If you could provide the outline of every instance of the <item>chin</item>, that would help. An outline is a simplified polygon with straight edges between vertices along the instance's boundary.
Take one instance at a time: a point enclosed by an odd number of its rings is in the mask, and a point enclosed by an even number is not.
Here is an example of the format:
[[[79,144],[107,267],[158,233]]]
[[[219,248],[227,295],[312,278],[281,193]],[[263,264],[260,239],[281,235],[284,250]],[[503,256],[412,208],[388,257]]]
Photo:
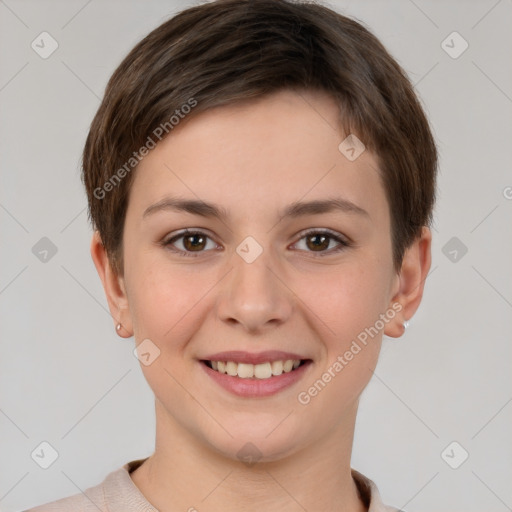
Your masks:
[[[266,420],[248,425],[241,422],[223,425],[233,437],[229,436],[224,430],[217,430],[214,436],[205,436],[204,440],[212,449],[224,457],[251,465],[257,462],[271,462],[283,459],[299,450],[301,444],[299,432],[295,429],[290,415],[280,426],[286,414]]]

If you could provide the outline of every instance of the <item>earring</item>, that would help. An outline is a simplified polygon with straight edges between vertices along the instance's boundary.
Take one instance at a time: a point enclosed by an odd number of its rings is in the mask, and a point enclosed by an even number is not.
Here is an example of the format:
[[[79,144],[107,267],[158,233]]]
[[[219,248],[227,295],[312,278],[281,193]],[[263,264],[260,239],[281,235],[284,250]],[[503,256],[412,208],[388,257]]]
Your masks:
[[[121,323],[118,323],[116,327],[116,332],[117,330],[118,334],[122,326]]]
[[[407,320],[403,322],[404,331],[405,329],[406,331],[409,326],[409,323]]]

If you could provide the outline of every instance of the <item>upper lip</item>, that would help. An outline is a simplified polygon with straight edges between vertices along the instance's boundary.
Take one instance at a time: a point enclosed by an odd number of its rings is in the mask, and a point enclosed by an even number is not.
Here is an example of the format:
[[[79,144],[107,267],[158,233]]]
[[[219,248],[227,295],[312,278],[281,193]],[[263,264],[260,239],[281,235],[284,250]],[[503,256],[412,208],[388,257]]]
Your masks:
[[[273,350],[269,351],[265,351],[257,353],[252,353],[244,351],[225,351],[209,355],[201,359],[211,361],[231,361],[239,363],[251,364],[255,365],[261,363],[285,360],[303,360],[308,359],[295,353]]]

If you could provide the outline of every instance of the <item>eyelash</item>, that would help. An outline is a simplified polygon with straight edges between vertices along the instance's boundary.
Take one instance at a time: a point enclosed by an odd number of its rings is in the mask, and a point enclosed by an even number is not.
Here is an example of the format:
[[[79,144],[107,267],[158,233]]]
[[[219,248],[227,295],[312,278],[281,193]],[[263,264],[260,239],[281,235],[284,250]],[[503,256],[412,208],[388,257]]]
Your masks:
[[[319,230],[315,229],[300,233],[301,236],[299,241],[313,234],[318,235],[327,235],[329,239],[333,240],[339,243],[337,247],[328,251],[321,251],[317,253],[314,251],[305,251],[315,254],[315,256],[322,257],[341,252],[343,250],[351,246],[351,242],[342,238],[332,231],[327,229]],[[187,236],[194,235],[201,235],[211,239],[207,234],[201,231],[189,230],[185,230],[168,239],[164,239],[161,243],[161,245],[176,253],[184,257],[197,257],[206,251],[198,251],[195,253],[192,251],[184,251],[180,249],[173,248],[172,244],[176,241]]]

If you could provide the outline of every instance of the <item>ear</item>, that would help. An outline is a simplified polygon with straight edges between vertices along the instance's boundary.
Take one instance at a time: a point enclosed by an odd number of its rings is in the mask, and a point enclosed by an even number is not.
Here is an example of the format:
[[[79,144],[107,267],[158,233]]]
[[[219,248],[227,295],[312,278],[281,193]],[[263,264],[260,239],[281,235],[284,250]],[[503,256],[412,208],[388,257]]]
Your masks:
[[[401,308],[393,320],[386,325],[384,332],[385,335],[396,338],[402,336],[405,330],[404,322],[408,320],[414,315],[420,304],[423,294],[425,282],[427,276],[431,265],[431,249],[432,235],[430,230],[427,226],[423,227],[420,235],[405,252],[400,271],[398,275],[397,289],[391,301],[390,308],[395,303],[394,310],[398,310],[397,303],[400,304]]]
[[[122,337],[127,338],[132,336],[133,332],[131,318],[128,306],[125,284],[123,276],[119,276],[113,269],[101,240],[99,232],[95,231],[92,238],[90,250],[92,258],[104,288],[106,295],[110,312],[114,320],[114,325],[122,324],[120,330],[115,331]]]

